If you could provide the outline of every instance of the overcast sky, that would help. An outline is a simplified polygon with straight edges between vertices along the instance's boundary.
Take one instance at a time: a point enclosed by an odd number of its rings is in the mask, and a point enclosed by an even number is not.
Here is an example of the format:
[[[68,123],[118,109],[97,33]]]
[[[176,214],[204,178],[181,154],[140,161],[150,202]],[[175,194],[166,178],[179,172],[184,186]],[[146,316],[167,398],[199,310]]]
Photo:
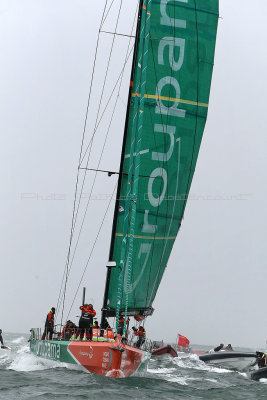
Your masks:
[[[232,343],[232,345],[263,347],[267,337],[267,320],[265,314],[266,292],[266,275],[267,171],[266,167],[267,61],[267,4],[266,0],[221,0],[218,32],[208,118],[198,161],[183,222],[154,304],[156,310],[146,325],[149,337],[174,342],[178,332],[184,334],[194,343],[205,344]],[[0,0],[0,125],[1,135],[0,158],[1,189],[0,214],[1,272],[0,288],[1,310],[0,327],[7,332],[26,332],[32,327],[42,326],[49,308],[56,305],[68,247],[76,173],[98,28],[104,1],[76,0]],[[75,273],[71,280],[68,293],[68,304],[72,302],[80,277],[106,206],[105,195],[112,193],[116,180],[115,176],[96,182],[95,195],[81,240]],[[93,301],[99,317],[105,281],[105,266],[108,255],[112,213],[110,212],[92,257],[82,285],[87,286],[87,301]],[[117,137],[108,141],[101,168],[114,170],[118,168],[119,157]],[[120,117],[125,110],[125,99],[122,95],[115,125],[123,127],[124,121]],[[76,323],[81,295],[81,289],[70,316]],[[125,7],[134,9],[132,0],[124,0]],[[100,58],[97,72],[102,73],[104,61]],[[111,68],[115,77],[118,68],[115,63]],[[87,183],[89,193],[93,177],[89,177]],[[117,49],[126,49],[125,43],[120,42]],[[126,17],[126,26],[121,25],[121,30],[130,28]],[[104,53],[108,44],[103,42]]]

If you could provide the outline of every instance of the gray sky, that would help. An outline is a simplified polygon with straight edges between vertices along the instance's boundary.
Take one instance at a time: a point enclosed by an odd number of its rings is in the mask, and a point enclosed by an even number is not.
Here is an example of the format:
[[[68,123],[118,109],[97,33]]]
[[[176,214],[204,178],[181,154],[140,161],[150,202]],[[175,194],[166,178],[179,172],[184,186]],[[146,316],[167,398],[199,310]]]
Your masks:
[[[267,323],[265,315],[266,249],[265,241],[267,216],[266,197],[266,155],[267,32],[266,20],[267,2],[263,0],[225,0],[221,0],[219,24],[208,119],[184,220],[154,304],[156,311],[146,324],[150,338],[174,341],[178,332],[187,336],[193,343],[212,344],[223,342],[243,346],[265,346]],[[33,326],[42,326],[48,309],[56,304],[68,246],[75,180],[97,32],[103,0],[96,2],[93,10],[90,0],[1,0],[0,5],[0,116],[1,144],[0,148],[1,200],[0,207],[1,273],[0,287],[1,299],[1,328],[6,331],[26,332]],[[113,190],[116,177],[103,177],[95,184],[95,199],[90,206],[69,290],[68,306],[71,302],[107,203],[103,198]],[[109,213],[104,230],[101,234],[85,276],[88,301],[93,301],[99,317],[105,280],[105,266],[108,255],[112,213]],[[118,169],[120,143],[117,136],[109,138],[101,165],[103,169]],[[125,99],[121,96],[113,130],[124,128],[120,114],[125,111]],[[69,317],[77,321],[81,292]],[[104,57],[100,55],[99,74],[104,70]],[[114,77],[118,72],[116,63],[110,67]],[[117,43],[117,52],[125,48],[124,43]],[[96,167],[97,149],[93,154],[92,162]],[[107,50],[108,42],[102,42],[104,55]],[[89,191],[92,181],[90,176],[86,182]],[[125,0],[126,7],[130,8],[130,0]],[[131,29],[122,23],[121,29]]]

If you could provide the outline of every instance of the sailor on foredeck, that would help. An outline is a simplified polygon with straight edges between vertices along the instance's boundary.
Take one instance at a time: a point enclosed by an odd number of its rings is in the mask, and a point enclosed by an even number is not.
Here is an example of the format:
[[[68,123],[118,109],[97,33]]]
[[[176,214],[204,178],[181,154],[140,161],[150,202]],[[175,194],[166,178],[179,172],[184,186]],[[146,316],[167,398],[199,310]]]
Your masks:
[[[79,332],[77,332],[77,337],[80,332],[80,340],[83,340],[85,330],[86,332],[86,337],[88,340],[92,340],[92,335],[93,317],[95,317],[96,313],[96,312],[93,308],[93,304],[85,304],[79,307],[82,312],[82,314],[79,321]]]
[[[49,340],[52,340],[52,338],[54,331],[54,321],[55,311],[55,307],[52,307],[47,315],[46,321],[45,324],[45,328],[42,336],[42,340],[44,340],[46,339],[46,335],[49,335]]]

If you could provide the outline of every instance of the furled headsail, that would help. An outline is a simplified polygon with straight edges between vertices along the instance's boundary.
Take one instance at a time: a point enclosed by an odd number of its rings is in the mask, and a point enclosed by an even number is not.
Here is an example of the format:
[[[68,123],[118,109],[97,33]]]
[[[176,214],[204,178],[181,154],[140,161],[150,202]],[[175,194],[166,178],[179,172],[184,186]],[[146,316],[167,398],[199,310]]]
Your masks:
[[[141,5],[141,15],[131,91],[131,99],[128,116],[118,201],[114,224],[110,260],[116,262],[116,266],[111,269],[108,281],[106,302],[104,306],[106,316],[115,316],[119,311],[126,312],[130,315],[148,315],[152,313],[152,305],[181,223],[196,163],[207,115],[218,19],[218,0],[142,0]]]

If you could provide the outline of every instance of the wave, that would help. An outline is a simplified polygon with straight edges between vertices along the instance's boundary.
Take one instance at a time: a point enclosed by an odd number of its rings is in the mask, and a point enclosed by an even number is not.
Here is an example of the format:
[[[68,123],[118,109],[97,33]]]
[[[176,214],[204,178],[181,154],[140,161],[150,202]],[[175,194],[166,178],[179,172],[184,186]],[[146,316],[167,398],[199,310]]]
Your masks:
[[[12,340],[11,343],[18,344],[20,344],[25,341],[25,339],[22,335],[21,337],[19,337],[15,339]]]
[[[198,356],[194,354],[186,354],[182,353],[176,359],[170,356],[153,358],[151,359],[147,373],[149,377],[158,379],[172,383],[177,384],[182,387],[189,386],[198,387],[204,385],[204,387],[216,387],[227,386],[226,382],[228,381],[227,376],[236,376],[234,371],[209,365],[200,360]]]

